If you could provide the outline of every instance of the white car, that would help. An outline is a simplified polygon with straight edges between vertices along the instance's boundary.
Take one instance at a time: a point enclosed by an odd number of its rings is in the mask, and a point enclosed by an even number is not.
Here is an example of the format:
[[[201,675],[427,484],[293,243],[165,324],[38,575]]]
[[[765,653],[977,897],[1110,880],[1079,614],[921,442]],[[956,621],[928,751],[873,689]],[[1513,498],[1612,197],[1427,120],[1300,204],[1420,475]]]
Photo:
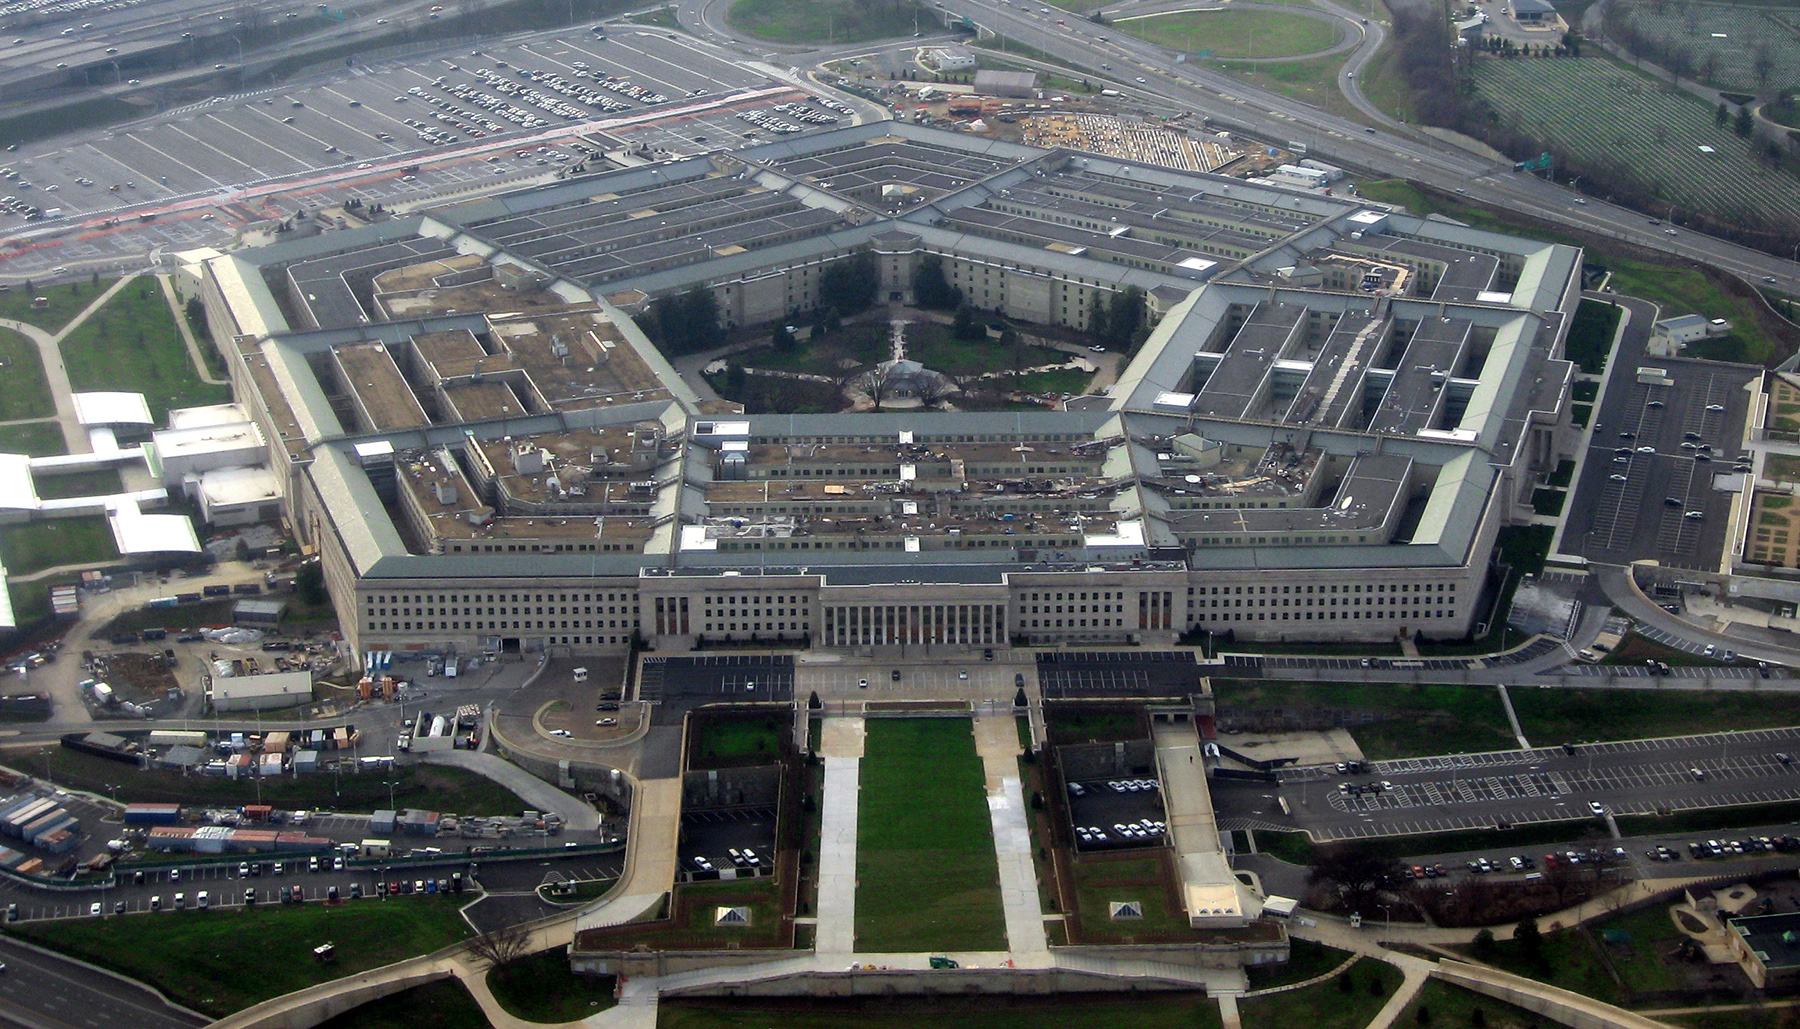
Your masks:
[[[549,731],[549,735],[557,737],[567,738],[573,735],[571,731],[564,729],[554,729]]]

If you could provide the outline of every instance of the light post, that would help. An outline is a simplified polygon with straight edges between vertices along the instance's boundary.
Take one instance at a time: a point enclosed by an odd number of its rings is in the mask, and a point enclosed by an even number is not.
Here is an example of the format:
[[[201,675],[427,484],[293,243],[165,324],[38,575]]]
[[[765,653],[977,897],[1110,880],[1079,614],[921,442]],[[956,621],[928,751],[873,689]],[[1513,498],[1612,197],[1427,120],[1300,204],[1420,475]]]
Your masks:
[[[1389,906],[1385,904],[1378,904],[1384,914],[1384,921],[1385,931],[1391,933],[1391,910]]]

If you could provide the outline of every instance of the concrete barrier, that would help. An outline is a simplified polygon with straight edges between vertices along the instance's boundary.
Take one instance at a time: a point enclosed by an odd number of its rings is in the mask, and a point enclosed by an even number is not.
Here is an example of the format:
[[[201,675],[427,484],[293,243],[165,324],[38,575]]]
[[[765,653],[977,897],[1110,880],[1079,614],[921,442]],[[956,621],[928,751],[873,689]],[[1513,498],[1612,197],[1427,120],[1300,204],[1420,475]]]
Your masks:
[[[271,999],[212,1023],[211,1029],[309,1029],[358,1006],[436,980],[452,977],[454,972],[435,955],[430,955],[362,973],[348,980],[339,980]]]
[[[1592,998],[1491,968],[1446,959],[1439,962],[1430,974],[1442,980],[1538,1014],[1574,1029],[1672,1029],[1668,1024]]]

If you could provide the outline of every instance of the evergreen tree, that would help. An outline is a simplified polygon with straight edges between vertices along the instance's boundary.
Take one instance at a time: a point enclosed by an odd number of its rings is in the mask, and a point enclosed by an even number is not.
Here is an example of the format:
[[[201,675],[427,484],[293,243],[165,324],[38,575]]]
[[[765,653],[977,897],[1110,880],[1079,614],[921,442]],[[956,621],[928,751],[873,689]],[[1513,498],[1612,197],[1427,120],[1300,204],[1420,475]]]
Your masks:
[[[1717,127],[1723,128],[1727,123],[1730,117],[1727,105],[1722,99],[1718,105],[1715,112],[1715,123]]]
[[[972,340],[980,338],[984,334],[985,330],[971,305],[963,303],[956,310],[952,331],[956,339],[963,340]]]
[[[1754,118],[1748,106],[1749,105],[1739,106],[1733,128],[1735,133],[1742,138],[1747,138],[1752,134],[1754,127]]]
[[[942,310],[954,309],[961,304],[963,297],[962,292],[951,285],[944,272],[942,260],[937,254],[927,254],[921,257],[915,270],[913,286],[916,304],[922,308]]]
[[[820,304],[833,307],[844,316],[856,314],[866,309],[874,302],[879,285],[879,268],[872,252],[862,251],[846,259],[840,260],[826,267],[820,276],[819,289]]]

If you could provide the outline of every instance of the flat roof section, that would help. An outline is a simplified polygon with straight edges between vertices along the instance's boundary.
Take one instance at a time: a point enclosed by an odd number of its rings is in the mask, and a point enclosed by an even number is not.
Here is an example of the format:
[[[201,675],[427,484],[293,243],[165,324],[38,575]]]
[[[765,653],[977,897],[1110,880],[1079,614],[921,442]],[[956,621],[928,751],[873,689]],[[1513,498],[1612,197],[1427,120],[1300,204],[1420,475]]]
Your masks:
[[[1459,366],[1470,337],[1472,323],[1466,318],[1434,317],[1423,319],[1406,348],[1401,361],[1371,423],[1369,431],[1392,435],[1412,435],[1430,427],[1443,408],[1447,398],[1449,378]]]
[[[1193,408],[1196,415],[1244,420],[1264,398],[1269,377],[1276,362],[1283,357],[1306,314],[1304,306],[1276,301],[1260,303],[1229,343],[1222,357],[1199,391]]]
[[[595,306],[538,314],[490,314],[490,330],[495,339],[517,360],[544,401],[557,409],[607,408],[625,400],[669,399],[673,396],[605,312]]]
[[[356,295],[357,288],[372,291],[373,277],[384,271],[435,259],[458,256],[438,239],[413,237],[297,262],[286,269],[291,300],[305,322],[316,328],[338,328],[366,324],[371,318]]]
[[[354,400],[364,429],[375,431],[390,431],[427,426],[430,421],[385,345],[380,342],[333,347],[332,353],[341,377],[341,384]]]
[[[1302,424],[1334,428],[1343,426],[1349,417],[1360,410],[1363,391],[1362,385],[1369,361],[1383,343],[1389,321],[1349,311],[1342,316],[1313,359],[1313,366],[1283,420],[1290,424]]]
[[[519,417],[527,413],[524,404],[507,384],[494,381],[481,382],[468,382],[444,386],[442,396],[449,409],[443,412],[446,419],[463,422],[476,422]]]

